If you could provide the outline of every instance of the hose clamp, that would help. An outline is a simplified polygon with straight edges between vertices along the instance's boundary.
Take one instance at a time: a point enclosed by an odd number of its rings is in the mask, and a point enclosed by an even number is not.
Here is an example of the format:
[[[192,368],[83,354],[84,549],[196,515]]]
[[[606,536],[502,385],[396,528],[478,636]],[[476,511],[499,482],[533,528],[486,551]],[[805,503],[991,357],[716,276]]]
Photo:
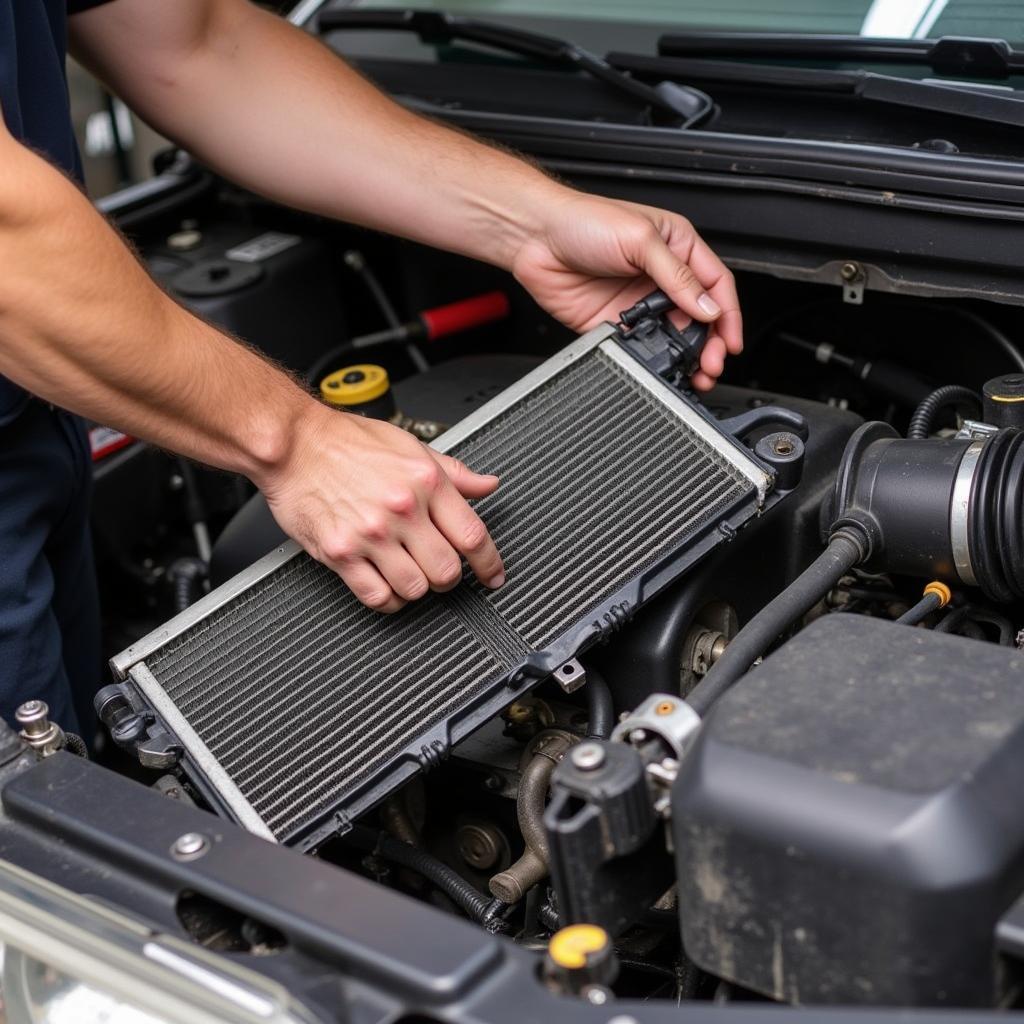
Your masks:
[[[972,586],[978,585],[971,560],[969,542],[969,516],[970,502],[974,477],[980,457],[985,445],[985,441],[975,440],[968,445],[961,458],[954,481],[950,511],[950,543],[955,567],[958,575],[965,584]]]
[[[656,693],[651,695],[617,724],[610,739],[639,745],[654,736],[658,737],[664,742],[674,758],[681,760],[701,725],[701,717],[686,702],[670,694]]]

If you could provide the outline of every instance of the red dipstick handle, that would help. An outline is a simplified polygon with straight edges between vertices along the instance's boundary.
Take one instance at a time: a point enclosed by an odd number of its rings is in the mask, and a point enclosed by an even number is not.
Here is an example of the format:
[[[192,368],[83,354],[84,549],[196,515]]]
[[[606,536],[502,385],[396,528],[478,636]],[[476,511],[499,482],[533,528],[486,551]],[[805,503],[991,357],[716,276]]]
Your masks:
[[[419,317],[423,325],[427,339],[432,340],[485,324],[503,318],[508,315],[510,308],[508,297],[501,291],[493,291],[466,299],[420,312]]]

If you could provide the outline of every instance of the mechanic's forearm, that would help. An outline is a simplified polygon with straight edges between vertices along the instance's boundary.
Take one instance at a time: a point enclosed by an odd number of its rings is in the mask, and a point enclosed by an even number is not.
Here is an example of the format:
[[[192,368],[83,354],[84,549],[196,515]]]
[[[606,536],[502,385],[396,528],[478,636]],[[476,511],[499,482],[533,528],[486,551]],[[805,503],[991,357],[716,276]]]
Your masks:
[[[40,397],[206,463],[243,473],[257,480],[288,456],[289,428],[315,402],[278,369],[173,303],[151,280],[128,249],[75,186],[45,162],[7,137],[0,139],[0,268],[0,372]]]
[[[146,59],[156,58],[156,71],[118,60],[118,80],[111,83],[142,116],[228,177],[278,201],[332,217],[353,221],[508,267],[522,240],[537,228],[543,210],[566,190],[525,161],[408,112],[376,89],[319,42],[280,19],[239,0],[217,0],[209,5],[209,22],[203,38],[183,61],[181,44],[165,43],[177,55],[164,62],[150,51]],[[112,8],[95,13],[109,19],[117,14]]]

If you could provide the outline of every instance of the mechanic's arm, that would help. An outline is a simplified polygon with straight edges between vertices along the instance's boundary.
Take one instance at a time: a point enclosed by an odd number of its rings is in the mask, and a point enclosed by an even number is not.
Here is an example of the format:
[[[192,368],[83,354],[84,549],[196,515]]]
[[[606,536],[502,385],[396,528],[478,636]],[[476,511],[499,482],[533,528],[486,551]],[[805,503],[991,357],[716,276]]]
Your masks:
[[[725,354],[742,349],[740,314],[731,275],[684,218],[669,212],[583,195],[557,183],[526,162],[407,111],[373,87],[318,41],[244,0],[118,0],[72,17],[73,51],[150,123],[229,178],[282,203],[384,230],[487,261],[512,271],[546,309],[573,328],[583,329],[616,315],[656,285],[664,289],[689,316],[717,322],[693,383],[707,389],[721,372]]]
[[[393,426],[332,410],[315,400],[275,366],[174,303],[152,281],[130,251],[73,183],[10,135],[0,122],[0,372],[40,397],[200,461],[247,475],[266,495],[279,524],[317,558],[334,568],[365,603],[388,612],[431,588],[448,589],[460,579],[462,554],[485,583],[501,585],[502,563],[483,525],[464,499],[491,493],[498,480],[475,474]]]

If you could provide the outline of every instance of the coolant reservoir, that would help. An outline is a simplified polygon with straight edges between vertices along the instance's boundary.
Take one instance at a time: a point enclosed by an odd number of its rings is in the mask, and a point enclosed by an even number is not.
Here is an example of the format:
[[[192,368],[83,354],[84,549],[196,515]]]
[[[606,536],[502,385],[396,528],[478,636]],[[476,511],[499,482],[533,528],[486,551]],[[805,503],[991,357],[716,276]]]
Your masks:
[[[321,380],[320,389],[323,400],[329,404],[343,410],[372,418],[386,420],[413,434],[421,440],[430,442],[446,430],[446,425],[434,421],[417,419],[405,415],[397,409],[391,389],[388,373],[383,367],[373,364],[358,364],[341,368]]]
[[[390,419],[396,411],[388,374],[383,367],[372,364],[359,364],[344,367],[323,378],[320,385],[321,397],[330,405],[373,418]]]

